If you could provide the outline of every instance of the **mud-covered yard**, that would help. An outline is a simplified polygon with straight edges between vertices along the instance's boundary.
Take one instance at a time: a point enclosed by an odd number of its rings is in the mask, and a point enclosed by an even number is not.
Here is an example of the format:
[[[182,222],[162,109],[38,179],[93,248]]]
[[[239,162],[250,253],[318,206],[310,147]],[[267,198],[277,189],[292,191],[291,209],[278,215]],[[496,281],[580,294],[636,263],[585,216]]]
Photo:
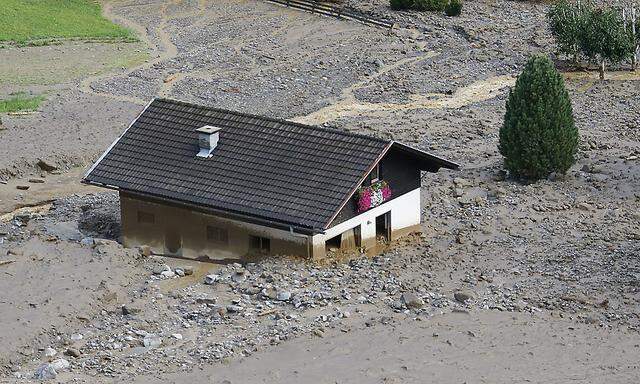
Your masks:
[[[43,363],[62,358],[71,364],[56,377],[59,381],[100,382],[226,382],[319,382],[327,373],[332,382],[424,382],[426,376],[445,382],[636,382],[639,378],[640,314],[640,74],[614,67],[603,83],[590,71],[564,71],[581,137],[577,164],[564,176],[527,185],[505,178],[496,144],[506,96],[529,54],[554,51],[546,25],[544,4],[506,1],[467,2],[460,18],[391,11],[381,1],[347,2],[352,9],[398,22],[391,32],[348,21],[329,19],[259,1],[155,1],[147,2],[119,1],[104,4],[105,16],[138,32],[140,43],[70,43],[47,47],[8,47],[0,50],[0,96],[22,90],[47,96],[38,113],[2,116],[0,183],[0,294],[0,372],[7,381],[27,381]],[[155,95],[393,138],[422,148],[461,164],[463,169],[423,175],[423,235],[399,244],[378,258],[316,265],[284,257],[252,264],[221,266],[144,256],[117,243],[119,221],[117,196],[78,184],[82,173]],[[203,284],[205,275],[218,276],[212,285]]]

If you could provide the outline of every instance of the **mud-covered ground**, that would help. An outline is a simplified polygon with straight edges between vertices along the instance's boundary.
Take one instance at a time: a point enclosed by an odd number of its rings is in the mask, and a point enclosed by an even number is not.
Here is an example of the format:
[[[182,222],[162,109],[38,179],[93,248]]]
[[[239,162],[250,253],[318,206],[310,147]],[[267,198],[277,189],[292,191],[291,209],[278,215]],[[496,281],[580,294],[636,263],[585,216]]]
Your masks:
[[[77,50],[72,43],[58,47],[7,48],[35,76],[0,82],[0,95],[22,90],[48,94],[39,113],[2,117],[0,169],[0,208],[9,213],[0,220],[0,264],[0,308],[1,324],[10,324],[0,334],[0,371],[9,380],[29,380],[38,366],[62,357],[71,364],[57,374],[60,381],[98,382],[167,380],[203,382],[302,381],[328,371],[337,382],[421,382],[431,374],[447,382],[515,382],[520,381],[637,382],[640,368],[629,356],[637,356],[640,343],[640,161],[640,75],[615,67],[601,83],[595,73],[582,70],[564,73],[581,136],[577,164],[564,176],[527,185],[505,178],[496,146],[508,90],[529,54],[554,51],[545,23],[545,4],[505,1],[467,2],[460,18],[388,10],[383,1],[347,2],[350,8],[398,23],[391,32],[348,21],[330,19],[258,1],[155,1],[147,2],[120,1],[105,5],[106,16],[139,32],[141,43]],[[118,245],[118,209],[116,196],[80,186],[72,178],[101,153],[139,111],[156,95],[392,138],[422,148],[462,164],[461,171],[423,175],[423,236],[409,239],[375,259],[360,258],[344,263],[318,265],[282,258],[241,266],[218,267],[207,264],[144,257]],[[88,51],[107,64],[120,49],[127,64],[117,69],[67,75],[52,83],[50,73],[28,68],[28,55],[69,64]],[[50,199],[54,205],[10,211]],[[464,304],[453,295],[461,290],[472,298]],[[209,273],[219,276],[213,285],[202,284]],[[46,172],[38,158],[59,169]],[[194,273],[183,277],[173,275],[182,268]],[[11,65],[0,59],[0,74]],[[46,357],[47,347],[58,353]]]

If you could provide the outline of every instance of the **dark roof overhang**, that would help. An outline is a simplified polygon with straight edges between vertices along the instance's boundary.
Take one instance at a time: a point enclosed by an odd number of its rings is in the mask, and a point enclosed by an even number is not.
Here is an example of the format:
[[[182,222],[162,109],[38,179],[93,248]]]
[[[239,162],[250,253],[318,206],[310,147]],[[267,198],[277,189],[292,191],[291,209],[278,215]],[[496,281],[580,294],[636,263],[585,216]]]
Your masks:
[[[459,169],[459,164],[449,161],[413,147],[394,141],[392,143],[391,148],[407,154],[416,162],[416,164],[421,170],[431,172],[436,172],[441,168],[446,168],[454,170]]]
[[[284,230],[299,234],[310,235],[320,234],[324,233],[324,229],[308,227],[297,224],[274,220],[254,215],[248,215],[224,209],[195,204],[189,202],[166,198],[161,196],[135,191],[125,190],[118,187],[94,182],[84,179],[80,181],[85,184],[116,190],[126,195],[144,199],[144,200],[178,208],[189,209],[201,213],[215,215],[215,216],[252,224],[256,224],[276,229]]]

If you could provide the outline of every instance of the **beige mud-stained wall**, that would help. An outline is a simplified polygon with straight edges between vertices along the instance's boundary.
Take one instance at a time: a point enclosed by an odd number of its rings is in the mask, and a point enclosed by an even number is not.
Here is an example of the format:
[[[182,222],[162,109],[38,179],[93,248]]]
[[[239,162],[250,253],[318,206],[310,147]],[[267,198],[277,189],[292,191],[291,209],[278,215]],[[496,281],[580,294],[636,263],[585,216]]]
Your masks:
[[[298,234],[292,234],[288,231],[222,218],[204,213],[146,200],[121,192],[120,196],[123,240],[125,247],[133,247],[143,245],[149,245],[155,253],[168,253],[166,241],[174,241],[181,238],[182,247],[181,256],[195,258],[205,255],[213,259],[240,258],[251,252],[250,243],[250,236],[257,236],[270,239],[270,255],[298,255],[303,257],[310,256],[310,236]],[[225,229],[228,237],[226,242],[211,241],[207,237],[207,226]]]
[[[376,217],[390,211],[391,241],[409,233],[420,230],[420,189],[418,188],[333,227],[328,229],[325,233],[312,236],[292,233],[288,231],[223,218],[189,209],[143,199],[120,192],[123,239],[124,245],[130,247],[149,245],[156,254],[172,254],[170,243],[178,241],[182,246],[179,252],[181,256],[192,258],[207,256],[213,259],[240,258],[255,251],[250,246],[250,236],[257,236],[269,239],[271,255],[294,255],[303,257],[322,258],[326,252],[326,241],[344,232],[360,226],[361,246],[370,251],[376,251]],[[207,226],[224,229],[226,233],[224,242],[213,241],[207,237]]]

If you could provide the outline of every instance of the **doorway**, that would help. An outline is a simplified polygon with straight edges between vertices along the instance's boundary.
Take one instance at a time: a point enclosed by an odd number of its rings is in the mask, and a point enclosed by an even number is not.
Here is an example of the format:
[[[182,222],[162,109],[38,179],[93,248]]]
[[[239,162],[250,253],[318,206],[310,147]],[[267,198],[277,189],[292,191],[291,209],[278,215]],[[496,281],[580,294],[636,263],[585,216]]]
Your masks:
[[[341,250],[348,250],[357,249],[361,247],[361,227],[359,224],[358,226],[348,230],[332,238],[325,241],[325,247],[326,251],[331,252],[335,252]]]
[[[182,256],[182,237],[179,231],[174,229],[168,229],[165,234],[165,253],[176,256]]]
[[[389,243],[391,236],[391,211],[376,217],[376,240],[379,242]]]

